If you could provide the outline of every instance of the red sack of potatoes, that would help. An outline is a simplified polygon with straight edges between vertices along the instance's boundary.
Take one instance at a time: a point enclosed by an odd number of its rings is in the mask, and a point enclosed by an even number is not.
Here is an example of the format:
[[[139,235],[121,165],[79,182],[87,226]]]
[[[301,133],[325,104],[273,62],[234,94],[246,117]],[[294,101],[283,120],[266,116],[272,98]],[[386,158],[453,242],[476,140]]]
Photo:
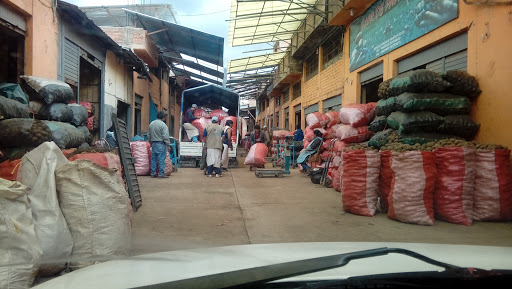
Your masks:
[[[353,126],[354,127],[363,126],[367,126],[375,117],[375,112],[376,102],[373,102],[365,104],[350,104],[343,106],[340,110],[339,115],[339,119],[341,123]]]
[[[330,120],[331,119],[324,114],[319,112],[313,112],[315,113],[311,113],[306,116],[306,120],[307,126],[308,126],[313,129],[316,128],[323,128]]]
[[[257,166],[266,164],[266,160],[265,158],[267,154],[268,147],[265,144],[261,143],[257,143],[253,145],[252,145],[245,159],[244,164],[247,165]]]

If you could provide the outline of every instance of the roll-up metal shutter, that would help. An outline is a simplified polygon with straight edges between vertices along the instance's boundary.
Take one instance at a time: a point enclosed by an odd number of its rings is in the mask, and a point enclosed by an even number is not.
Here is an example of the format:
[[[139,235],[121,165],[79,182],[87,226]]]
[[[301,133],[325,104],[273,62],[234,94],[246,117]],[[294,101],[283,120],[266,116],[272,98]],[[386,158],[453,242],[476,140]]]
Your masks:
[[[79,47],[75,44],[66,38],[64,44],[64,81],[75,86],[78,86],[79,78],[79,65],[80,61],[79,52]]]
[[[366,82],[370,80],[374,80],[375,78],[382,77],[383,73],[383,64],[382,62],[377,65],[373,67],[362,72],[361,71],[360,78],[360,82],[364,84]]]
[[[306,115],[310,113],[317,112],[318,112],[319,107],[318,103],[313,105],[312,105],[306,108],[305,109],[304,111]]]
[[[324,100],[324,109],[340,105],[342,104],[342,99],[341,95],[337,95],[337,96],[332,97],[328,99]]]
[[[436,72],[441,73],[450,70],[460,70],[467,71],[467,50],[465,50],[460,52],[440,59],[430,63],[426,65],[426,69]]]
[[[301,105],[296,105],[298,106],[294,106],[294,111],[296,112],[300,112],[301,110]]]
[[[0,22],[4,21],[14,26],[16,28],[12,30],[14,30],[22,34],[26,33],[26,21],[23,15],[22,15],[17,12],[12,8],[1,2],[0,3]]]
[[[438,44],[430,48],[398,62],[398,72],[399,74],[410,70],[423,65],[431,63],[443,58],[464,50],[467,50],[468,42],[468,37],[466,33],[460,35]]]

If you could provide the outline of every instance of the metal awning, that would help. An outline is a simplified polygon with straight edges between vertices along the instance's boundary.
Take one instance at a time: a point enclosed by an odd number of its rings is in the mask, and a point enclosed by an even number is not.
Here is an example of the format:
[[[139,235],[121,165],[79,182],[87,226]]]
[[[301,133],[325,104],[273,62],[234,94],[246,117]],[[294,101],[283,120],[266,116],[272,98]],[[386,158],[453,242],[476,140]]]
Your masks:
[[[236,72],[267,68],[277,66],[286,53],[287,52],[278,52],[272,53],[265,54],[230,60],[228,68],[228,73],[232,73]]]
[[[239,106],[239,95],[235,92],[230,89],[219,86],[211,84],[201,86],[184,90],[182,93],[183,103],[183,107],[190,107],[193,103],[200,105],[211,103],[227,108],[229,114],[235,116]]]
[[[228,42],[230,46],[236,46],[253,44],[257,43],[272,42],[285,40],[290,40],[308,14],[314,14],[325,17],[325,12],[316,7],[317,0],[232,0],[231,6],[229,36]]]
[[[83,12],[99,26],[125,27],[129,26],[133,26],[132,20],[123,9],[127,9],[150,16],[154,17],[173,23],[177,23],[171,4],[146,4],[142,5],[136,4],[131,5],[123,5],[101,6],[97,6],[79,7]]]

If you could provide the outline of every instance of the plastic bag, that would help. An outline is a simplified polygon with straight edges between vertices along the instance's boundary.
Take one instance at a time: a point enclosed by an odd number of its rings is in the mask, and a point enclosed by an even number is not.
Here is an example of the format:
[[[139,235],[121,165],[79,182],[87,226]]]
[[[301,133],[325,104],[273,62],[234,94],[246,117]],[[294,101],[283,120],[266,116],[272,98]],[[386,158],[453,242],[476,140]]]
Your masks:
[[[330,127],[326,129],[325,130],[325,134],[323,134],[323,138],[326,139],[331,139],[336,138],[336,131],[334,127]]]
[[[376,102],[371,102],[366,104],[350,104],[343,106],[340,110],[339,115],[339,119],[341,123],[350,125],[354,127],[366,126],[374,119],[375,115],[375,108],[377,104]]]
[[[67,104],[59,103],[55,103],[48,105],[43,105],[40,109],[37,115],[37,118],[43,120],[49,120],[54,121],[65,122],[69,123],[73,121],[73,111]]]
[[[8,119],[0,121],[0,147],[4,148],[15,147],[36,147],[44,142],[52,140],[52,134],[49,128],[41,120],[25,119],[15,118],[13,119]]]
[[[308,126],[308,127],[305,128],[304,133],[304,140],[311,142],[315,137],[314,133],[314,129]]]
[[[442,79],[441,75],[435,72],[425,69],[419,69],[404,73],[394,77],[391,81],[388,90],[390,96],[396,96],[401,94],[405,92],[443,92],[452,87],[452,85],[448,82]]]
[[[308,126],[312,129],[317,128],[323,128],[330,120],[331,119],[324,114],[319,112],[313,112],[315,113],[310,113],[306,116],[306,120],[307,126]]]
[[[369,130],[375,133],[385,130],[387,126],[387,117],[385,116],[378,116],[369,124],[368,129]]]
[[[341,173],[340,173],[344,166],[340,165],[335,172],[333,176],[333,187],[336,191],[341,192]],[[341,162],[342,164],[342,161]]]
[[[72,110],[73,116],[71,121],[69,122],[75,126],[79,126],[87,122],[88,118],[88,114],[87,110],[84,106],[77,104],[69,104],[68,107]]]
[[[329,128],[339,123],[339,112],[337,111],[330,111],[324,114],[329,118],[329,122],[326,124],[326,128]]]
[[[387,214],[389,218],[403,222],[424,225],[433,225],[434,221],[433,198],[433,193],[437,174],[435,160],[435,153],[422,151],[407,151],[398,153],[393,152],[391,158],[391,167],[393,175],[388,201],[389,208]]]
[[[470,116],[466,115],[450,115],[444,117],[444,122],[439,127],[437,131],[443,134],[448,134],[460,137],[466,140],[473,140],[475,137],[480,127],[480,124],[476,123],[472,120]]]
[[[266,164],[266,160],[265,158],[267,154],[268,150],[268,148],[265,144],[261,143],[257,143],[253,145],[252,145],[248,153],[246,159],[245,157],[244,165],[248,165],[257,166],[264,165]]]
[[[479,221],[512,221],[512,178],[510,170],[510,150],[497,149],[495,150],[485,150],[476,152],[476,170],[473,211],[474,209],[474,220]]]
[[[130,144],[132,155],[136,160],[134,164],[136,175],[141,176],[146,176],[150,174],[150,162],[151,158],[150,151],[150,143],[146,141],[131,141]]]
[[[17,118],[28,118],[30,115],[28,106],[20,103],[14,100],[4,97],[5,96],[0,96],[0,120],[6,119]]]
[[[43,121],[48,127],[51,131],[52,137],[52,141],[54,142],[62,149],[76,148],[86,141],[85,137],[83,133],[78,129],[72,125],[67,123],[52,121]]]
[[[238,131],[237,118],[233,116],[225,116],[220,123],[222,127],[225,127],[225,124],[227,120],[229,120],[233,121],[232,134],[232,143],[235,144],[237,143],[237,137]],[[269,139],[268,141],[270,141]]]
[[[34,99],[39,99],[43,100],[47,104],[51,104],[56,102],[68,104],[67,103],[74,99],[74,95],[73,91],[70,86],[66,83],[61,81],[32,76],[23,75],[19,77],[23,80],[22,85],[29,96]]]
[[[55,177],[55,170],[61,166],[69,162],[58,147],[52,142],[45,142],[27,154],[22,159],[17,180],[28,187],[27,193],[32,213],[35,233],[40,245],[42,249],[41,265],[39,269],[38,275],[43,277],[55,275],[64,269],[69,258],[73,247],[73,241],[65,219],[60,208],[56,190]]]
[[[0,231],[0,288],[19,289],[24,289],[32,287],[33,282],[39,267],[42,251],[35,234],[31,209],[26,192],[27,187],[21,183],[0,179],[0,218],[1,222]]]
[[[459,114],[469,114],[471,107],[471,101],[466,97],[452,94],[442,93],[413,93],[407,92],[395,97],[394,102],[394,106],[397,110],[405,112],[424,111],[429,111],[444,116],[444,115]]]
[[[461,70],[450,70],[441,74],[442,78],[447,81],[452,85],[449,91],[451,93],[466,96],[474,100],[481,92],[478,82],[474,76],[472,76],[466,72]]]
[[[426,111],[414,112],[406,113],[397,111],[390,114],[387,120],[389,127],[399,131],[400,133],[427,132],[431,132],[436,130],[444,123],[444,118],[434,113]]]
[[[371,137],[373,133],[369,131],[366,126],[357,127],[353,127],[349,125],[341,125],[336,131],[336,136],[342,141],[346,143],[356,143],[368,141]]]
[[[476,151],[474,148],[454,147],[448,147],[444,148],[439,148],[435,150],[436,157],[437,177],[434,192],[434,211],[436,218],[452,223],[466,225],[471,225],[473,217],[473,200],[475,181],[475,175]]]
[[[341,178],[342,186],[342,201],[344,211],[357,215],[368,216],[374,216],[377,208],[379,184],[380,166],[380,155],[378,151],[362,150],[354,150],[352,151],[347,151],[343,153],[343,173]]]
[[[119,183],[111,180],[116,179],[114,170],[108,169],[87,160],[77,160],[68,164],[63,165],[57,169],[55,174],[60,206],[64,215],[73,238],[73,247],[70,264],[72,270],[78,269],[114,258],[125,257],[130,254],[131,233],[130,214],[131,207],[127,192]]]

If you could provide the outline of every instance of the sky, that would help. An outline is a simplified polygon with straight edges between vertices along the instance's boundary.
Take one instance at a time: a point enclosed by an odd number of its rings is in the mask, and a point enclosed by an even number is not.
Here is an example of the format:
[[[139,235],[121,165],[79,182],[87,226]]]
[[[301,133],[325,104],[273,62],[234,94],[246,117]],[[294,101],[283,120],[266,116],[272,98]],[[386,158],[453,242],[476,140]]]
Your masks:
[[[171,4],[179,25],[188,27],[197,30],[224,38],[224,62],[225,68],[229,60],[260,54],[269,53],[273,50],[269,50],[247,53],[243,53],[246,52],[263,49],[271,49],[272,47],[268,44],[262,44],[231,47],[228,46],[229,21],[230,8],[231,0],[64,0],[78,6],[102,6],[136,4]]]

